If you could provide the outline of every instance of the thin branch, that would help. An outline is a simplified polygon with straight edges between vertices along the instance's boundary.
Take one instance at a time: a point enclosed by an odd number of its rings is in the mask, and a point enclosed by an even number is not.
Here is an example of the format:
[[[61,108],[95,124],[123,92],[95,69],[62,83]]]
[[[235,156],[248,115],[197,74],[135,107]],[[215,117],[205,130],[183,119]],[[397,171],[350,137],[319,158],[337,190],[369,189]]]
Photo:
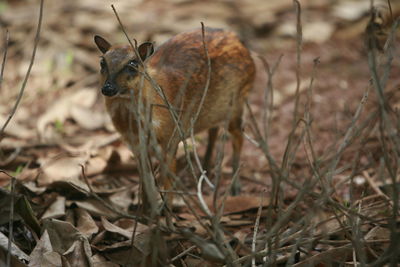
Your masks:
[[[265,190],[262,191],[260,195],[260,204],[258,208],[257,215],[255,223],[253,236],[252,245],[252,253],[256,253],[256,246],[257,234],[258,232],[261,215]],[[255,267],[256,265],[256,259],[254,256],[252,259],[252,267]]]
[[[294,129],[297,122],[297,118],[299,105],[299,101],[300,95],[299,97],[301,82],[301,59],[302,41],[303,37],[302,36],[302,32],[301,11],[301,6],[299,1],[297,0],[293,0],[294,6],[295,4],[296,20],[296,29],[297,33],[296,44],[296,98],[294,112],[293,120],[292,124]]]
[[[42,24],[43,12],[44,0],[40,0],[40,8],[39,13],[38,24],[34,42],[34,45],[32,54],[28,69],[24,79],[18,96],[14,106],[5,123],[1,129],[0,132],[0,143],[4,137],[4,133],[5,129],[11,120],[15,113],[18,107],[24,93],[28,79],[30,75],[31,70],[33,66],[37,49],[40,37],[41,26]]]
[[[14,202],[15,184],[16,180],[15,177],[11,177],[11,188],[10,192],[11,196],[10,207],[9,226],[8,248],[7,257],[7,267],[10,267],[11,261],[11,251],[13,239],[13,231],[14,211]]]
[[[9,32],[7,28],[6,30],[6,35],[4,47],[3,57],[1,69],[0,74],[0,90],[1,92],[3,78],[4,76],[4,72],[6,60],[8,51],[9,41]]]
[[[201,22],[202,35],[202,39],[203,47],[205,53],[207,64],[207,78],[203,94],[201,99],[196,113],[192,120],[192,127],[194,127],[194,125],[196,122],[199,116],[205,100],[209,88],[211,77],[211,60],[209,56],[208,49],[205,38],[205,27],[203,22]]]

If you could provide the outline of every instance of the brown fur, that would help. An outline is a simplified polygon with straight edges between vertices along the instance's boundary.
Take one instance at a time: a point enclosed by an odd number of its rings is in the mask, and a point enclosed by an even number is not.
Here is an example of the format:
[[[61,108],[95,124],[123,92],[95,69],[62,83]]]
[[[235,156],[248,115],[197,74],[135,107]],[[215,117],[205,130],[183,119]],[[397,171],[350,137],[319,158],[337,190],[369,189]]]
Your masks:
[[[229,129],[232,135],[234,151],[233,161],[234,169],[238,167],[239,155],[242,143],[241,118],[246,97],[253,86],[255,71],[255,67],[249,51],[239,40],[234,33],[217,29],[205,28],[205,39],[211,63],[211,70],[210,83],[206,97],[199,116],[194,128],[195,133],[212,128],[210,142],[215,143],[216,128],[225,121],[230,120]],[[197,111],[207,82],[208,72],[207,58],[204,50],[201,28],[192,31],[179,34],[167,41],[158,48],[151,57],[145,60],[146,71],[163,90],[168,100],[181,115],[183,128],[187,135],[189,134],[190,121]],[[117,46],[110,47],[103,55],[108,67],[109,73],[102,75],[102,85],[111,74],[115,76],[115,82],[121,92],[115,96],[105,98],[106,107],[116,128],[127,142],[133,147],[137,145],[135,140],[130,139],[128,135],[137,136],[136,122],[132,121],[133,115],[129,115],[128,106],[131,105],[128,90],[133,89],[136,97],[141,86],[143,97],[141,101],[146,104],[155,104],[152,109],[152,118],[154,131],[158,142],[167,155],[171,157],[171,167],[175,166],[175,153],[180,139],[178,134],[174,133],[175,124],[163,100],[157,93],[149,81],[145,79],[139,74],[134,78],[129,79],[121,70],[129,61],[135,58],[135,54],[130,46]],[[207,150],[206,162],[211,155],[213,143]],[[139,73],[144,70],[139,65]]]

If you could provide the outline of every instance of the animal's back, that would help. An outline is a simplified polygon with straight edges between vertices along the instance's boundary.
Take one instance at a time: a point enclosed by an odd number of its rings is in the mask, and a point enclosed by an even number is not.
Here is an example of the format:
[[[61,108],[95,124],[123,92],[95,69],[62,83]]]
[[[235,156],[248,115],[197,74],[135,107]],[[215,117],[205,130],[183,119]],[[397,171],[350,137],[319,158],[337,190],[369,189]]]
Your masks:
[[[186,125],[197,111],[208,80],[210,78],[207,94],[195,127],[195,132],[207,129],[225,121],[241,115],[244,102],[247,95],[253,84],[255,73],[255,67],[249,51],[234,33],[219,29],[205,28],[205,39],[211,66],[211,72],[209,73],[206,53],[203,44],[203,39],[201,29],[179,34],[160,46],[148,62],[153,77],[163,89],[169,100],[177,109],[182,111],[183,119],[186,115]],[[158,109],[155,115],[165,113],[165,110]],[[162,122],[166,120],[164,115]]]

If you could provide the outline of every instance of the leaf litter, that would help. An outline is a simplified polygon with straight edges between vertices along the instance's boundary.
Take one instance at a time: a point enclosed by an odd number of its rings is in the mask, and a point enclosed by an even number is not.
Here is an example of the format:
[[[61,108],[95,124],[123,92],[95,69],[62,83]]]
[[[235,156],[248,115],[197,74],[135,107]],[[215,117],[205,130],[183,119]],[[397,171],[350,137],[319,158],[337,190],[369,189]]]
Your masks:
[[[104,109],[97,82],[98,54],[92,43],[92,36],[99,33],[119,42],[124,41],[108,4],[91,1],[48,2],[41,46],[22,104],[5,133],[5,138],[0,145],[1,169],[18,178],[14,201],[16,205],[14,220],[13,266],[118,266],[130,263],[134,266],[150,262],[154,246],[160,251],[160,259],[174,258],[176,266],[222,265],[225,256],[209,235],[210,220],[198,209],[195,214],[185,205],[176,208],[174,223],[178,230],[172,233],[151,224],[146,225],[132,218],[124,218],[123,214],[138,214],[139,173],[130,151],[118,138]],[[347,236],[350,231],[349,220],[357,220],[357,213],[364,219],[357,224],[368,246],[367,257],[377,259],[390,245],[389,215],[391,206],[388,174],[381,171],[374,155],[383,154],[375,131],[359,161],[365,171],[358,174],[365,182],[355,185],[351,179],[351,170],[346,166],[355,156],[357,148],[347,151],[340,163],[343,171],[334,175],[335,197],[340,204],[353,205],[340,216],[334,208],[315,205],[311,196],[293,208],[299,189],[281,184],[281,200],[272,199],[272,168],[255,143],[246,139],[242,159],[242,196],[221,198],[230,183],[230,147],[226,145],[222,169],[221,191],[216,202],[211,189],[204,188],[206,204],[216,215],[223,201],[223,211],[218,220],[224,231],[222,237],[229,241],[240,262],[249,262],[253,242],[259,252],[255,261],[262,262],[266,249],[265,239],[272,221],[284,218],[283,214],[288,214],[279,233],[277,262],[288,263],[294,245],[303,242],[302,237],[307,237],[315,243],[306,253],[300,252],[295,266],[317,265],[324,266],[333,262],[349,262],[353,260],[352,240]],[[129,32],[139,41],[150,40],[158,44],[177,33],[195,27],[202,21],[208,26],[218,26],[232,29],[239,33],[250,47],[272,63],[277,61],[280,54],[284,54],[274,79],[273,105],[269,137],[271,154],[279,160],[283,157],[294,108],[296,27],[292,1],[244,1],[234,4],[216,1],[205,4],[200,1],[170,1],[120,1],[116,6]],[[368,5],[363,1],[303,1],[302,8],[308,13],[303,22],[303,61],[300,94],[304,97],[308,91],[313,59],[321,57],[315,89],[313,107],[313,145],[322,163],[329,158],[327,145],[344,131],[350,121],[349,111],[354,110],[369,79],[368,69],[363,59],[363,34],[368,18]],[[29,55],[23,49],[29,45],[27,32],[34,25],[30,15],[37,6],[37,0],[23,5],[11,0],[4,7],[14,12],[1,12],[2,20],[10,29],[12,43],[1,90],[0,125],[4,123],[16,95],[16,89],[26,70]],[[304,144],[304,151],[296,154],[290,175],[291,179],[304,185],[309,174],[307,148]],[[265,106],[262,95],[268,78],[264,74],[249,100],[256,118],[261,123]],[[0,172],[0,182],[3,187],[0,196],[2,218],[8,218],[11,196],[8,176]],[[8,240],[8,219],[3,219],[0,228],[2,253]],[[182,179],[193,195],[197,191],[183,170]],[[262,220],[257,237],[253,237],[258,209]],[[393,77],[388,88],[394,91],[399,88],[400,78]],[[247,114],[245,128],[250,138],[254,137]],[[398,16],[400,8],[397,2],[392,1],[392,13]],[[395,91],[390,101],[395,107],[400,101]],[[199,155],[204,152],[204,138],[200,134]],[[305,230],[300,228],[297,223],[302,218],[308,226]],[[377,105],[367,104],[368,113],[373,112]],[[396,60],[393,66],[398,73],[400,63]],[[261,205],[259,195],[267,191]],[[323,190],[316,186],[315,193]]]

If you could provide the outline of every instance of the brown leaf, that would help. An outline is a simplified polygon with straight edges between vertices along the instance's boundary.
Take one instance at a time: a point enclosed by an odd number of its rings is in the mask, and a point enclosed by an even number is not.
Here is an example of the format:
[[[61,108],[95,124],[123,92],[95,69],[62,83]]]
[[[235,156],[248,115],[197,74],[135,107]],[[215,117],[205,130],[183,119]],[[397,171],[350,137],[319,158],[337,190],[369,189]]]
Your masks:
[[[26,261],[29,261],[29,256],[24,253],[20,248],[13,243],[11,243],[11,263],[13,267],[14,262],[16,266],[20,267],[21,266],[26,266],[21,263],[22,260]],[[6,266],[5,262],[6,256],[5,256],[8,252],[8,245],[9,241],[8,237],[1,232],[0,233],[0,265],[2,266]]]
[[[370,3],[365,1],[340,1],[333,9],[333,15],[341,19],[350,21],[354,21],[362,17],[370,8]]]
[[[87,108],[92,107],[95,102],[96,98],[96,91],[92,89],[81,89],[71,93],[61,98],[57,101],[38,119],[37,123],[37,127],[39,134],[42,138],[48,139],[52,139],[53,133],[46,130],[47,126],[51,123],[58,121],[59,123],[63,124],[67,118],[71,117],[71,109],[76,106]]]
[[[98,111],[94,111],[92,108],[84,107],[83,107],[79,105],[72,105],[70,111],[71,118],[75,120],[82,128],[89,130],[94,130],[103,127],[106,120],[105,115],[106,117],[106,113],[102,113]]]
[[[97,254],[93,256],[92,256],[91,260],[93,264],[93,266],[98,267],[119,267],[119,265],[106,260],[107,259],[98,254]]]
[[[43,224],[48,233],[48,238],[54,251],[64,256],[62,260],[67,262],[70,266],[91,266],[90,259],[92,255],[90,245],[87,238],[80,233],[72,224],[54,219],[46,220]],[[47,240],[47,237],[44,239]]]
[[[8,125],[5,129],[5,134],[7,134],[18,138],[25,139],[29,139],[34,137],[35,136],[35,132],[31,129],[27,128],[16,120],[12,118]],[[6,117],[1,114],[0,115],[0,126],[2,127],[6,121]]]
[[[55,219],[51,219],[49,220],[45,220],[43,224],[44,227],[47,231],[54,251],[55,251],[61,254],[65,253],[73,244],[77,240],[86,239],[72,224]]]
[[[65,204],[66,198],[62,196],[57,196],[57,197],[54,202],[50,205],[43,215],[41,219],[43,220],[46,219],[54,218],[58,218],[65,215]]]
[[[113,233],[117,233],[127,238],[127,239],[131,239],[132,237],[132,232],[128,231],[117,226],[109,222],[106,218],[102,217],[101,216],[101,221],[103,226],[105,229],[106,230]]]
[[[376,226],[370,230],[365,236],[365,240],[369,241],[378,240],[387,240],[387,242],[385,242],[373,243],[369,245],[371,249],[377,250],[379,254],[384,253],[384,252],[389,246],[391,232],[390,229],[378,226]]]
[[[74,201],[75,204],[79,207],[86,210],[93,216],[103,216],[110,219],[116,218],[118,216],[117,214],[106,207],[105,207],[103,203],[99,202],[98,200],[90,199],[89,200],[81,201]]]
[[[122,210],[127,211],[130,205],[133,204],[132,199],[132,192],[131,188],[128,188],[122,191],[118,192],[117,192],[109,196],[109,200],[113,203],[113,205],[121,209]]]
[[[73,198],[80,198],[89,196],[89,189],[86,183],[81,180],[80,180],[76,178],[72,179],[68,179],[67,181],[57,181],[52,183],[47,187],[50,189],[56,190],[63,193],[65,196]]]
[[[76,226],[78,230],[88,238],[90,238],[93,234],[97,233],[99,229],[97,225],[93,219],[87,211],[83,209],[79,208],[76,211],[77,222]]]
[[[344,246],[333,248],[318,254],[310,257],[298,263],[293,265],[294,267],[309,266],[315,266],[318,264],[327,264],[327,266],[331,266],[332,263],[337,262],[343,262],[347,261],[350,256],[352,255],[353,249],[350,245],[344,245]]]
[[[96,174],[102,173],[106,168],[107,167],[107,163],[105,159],[102,157],[93,157],[89,159],[85,167],[85,174],[88,176],[92,176]]]
[[[22,184],[22,186],[26,188],[30,191],[34,193],[39,195],[46,191],[46,187],[38,187],[35,182],[31,181],[29,181]]]
[[[60,157],[56,159],[52,159],[46,158],[40,159],[37,161],[41,164],[41,168],[44,173],[38,177],[38,185],[47,185],[60,180],[64,181],[73,180],[79,178],[81,174],[81,165],[84,165],[88,159],[88,155],[77,157],[70,157],[66,156]]]
[[[241,212],[246,211],[252,209],[257,209],[260,205],[260,198],[248,195],[243,195],[239,196],[228,196],[224,204],[224,214],[227,214]],[[264,197],[262,205],[263,207],[268,206],[270,202],[268,198]],[[209,207],[212,207],[212,203],[213,199],[212,197],[206,197],[206,201]],[[222,201],[221,198],[218,202],[218,206],[220,206]]]
[[[57,263],[61,264],[61,259],[59,253],[57,258],[57,256],[52,254],[52,256],[46,258],[45,255],[47,253],[53,252],[53,250],[47,230],[45,230],[42,235],[40,239],[37,243],[35,247],[30,255],[30,259],[29,266],[35,267],[38,266],[46,266],[44,262],[50,263],[51,262],[48,262],[49,258],[52,262],[53,263]]]
[[[84,239],[78,240],[74,241],[74,242],[70,248],[63,254],[71,265],[72,266],[92,267],[91,260],[92,254],[90,245],[87,239],[86,238]]]

